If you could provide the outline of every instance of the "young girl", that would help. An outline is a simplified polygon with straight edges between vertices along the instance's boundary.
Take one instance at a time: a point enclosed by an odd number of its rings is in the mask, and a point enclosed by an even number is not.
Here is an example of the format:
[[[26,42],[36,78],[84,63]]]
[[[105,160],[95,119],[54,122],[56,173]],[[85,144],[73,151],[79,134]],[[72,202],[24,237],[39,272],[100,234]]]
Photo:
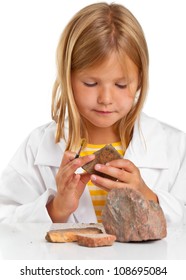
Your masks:
[[[101,3],[96,3],[88,6],[78,12],[67,25],[60,39],[57,51],[57,63],[58,71],[53,91],[52,112],[53,121],[33,131],[19,149],[2,175],[0,186],[0,222],[101,222],[101,211],[105,203],[107,194],[111,189],[128,187],[140,191],[145,198],[159,203],[163,210],[168,224],[177,226],[183,224],[186,211],[186,139],[185,134],[173,128],[147,116],[141,112],[146,96],[148,84],[148,50],[142,28],[131,12],[121,5]],[[82,166],[94,159],[93,152],[110,143],[119,151],[123,158],[109,162],[105,165],[96,164],[95,169],[116,178],[117,182],[95,175],[90,175],[82,171]],[[84,137],[87,143],[81,152],[80,157],[76,159],[76,154]]]

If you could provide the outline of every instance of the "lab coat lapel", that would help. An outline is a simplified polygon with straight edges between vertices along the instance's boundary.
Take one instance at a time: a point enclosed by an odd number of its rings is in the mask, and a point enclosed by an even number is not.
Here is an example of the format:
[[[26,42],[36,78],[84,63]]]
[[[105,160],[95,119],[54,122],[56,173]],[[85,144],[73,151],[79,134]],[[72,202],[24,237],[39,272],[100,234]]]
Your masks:
[[[141,114],[140,118],[136,122],[135,124],[133,137],[125,154],[124,158],[128,159],[134,163],[137,167],[142,168],[148,168],[167,169],[169,166],[167,156],[168,151],[167,150],[167,137],[165,133],[161,124],[156,120],[146,116],[145,114]]]
[[[60,166],[63,155],[66,145],[64,140],[62,140],[58,143],[55,143],[56,125],[55,121],[54,123],[53,121],[47,128],[46,126],[45,132],[42,138],[41,139],[37,153],[35,160],[35,165],[42,165],[49,166],[58,167]]]

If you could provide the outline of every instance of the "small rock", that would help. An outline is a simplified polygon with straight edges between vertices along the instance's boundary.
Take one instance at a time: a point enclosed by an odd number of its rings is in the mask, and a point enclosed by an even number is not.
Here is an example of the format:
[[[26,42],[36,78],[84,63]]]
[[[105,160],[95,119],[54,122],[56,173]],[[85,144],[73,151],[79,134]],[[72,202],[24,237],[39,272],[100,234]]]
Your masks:
[[[94,247],[107,246],[111,246],[114,242],[116,239],[117,238],[113,235],[106,234],[102,233],[103,234],[78,234],[77,237],[77,241],[79,245],[89,247]]]
[[[102,214],[102,222],[107,233],[111,234],[116,236],[116,240],[121,242],[140,241],[153,240],[165,238],[167,234],[166,225],[166,221],[162,210],[159,204],[149,200],[145,199],[143,195],[140,192],[130,188],[120,188],[111,190],[108,194],[106,204],[103,209]]]
[[[95,157],[95,159],[82,166],[82,168],[90,174],[96,174],[103,177],[108,178],[115,181],[118,179],[108,175],[95,170],[94,168],[95,164],[105,164],[113,160],[122,158],[121,156],[115,148],[110,144],[109,145],[105,145],[103,148],[99,150],[94,153]]]

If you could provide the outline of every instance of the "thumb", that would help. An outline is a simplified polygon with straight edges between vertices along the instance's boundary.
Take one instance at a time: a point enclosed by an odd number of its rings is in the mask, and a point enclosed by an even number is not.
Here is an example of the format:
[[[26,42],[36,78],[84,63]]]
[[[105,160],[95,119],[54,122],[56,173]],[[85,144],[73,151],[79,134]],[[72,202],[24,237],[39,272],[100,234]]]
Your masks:
[[[85,171],[82,175],[81,173],[81,182],[86,185],[90,179],[91,176],[92,175],[86,172]]]
[[[90,179],[90,174],[86,173],[82,173],[84,174],[79,175],[81,174],[76,174],[76,176],[81,176],[80,179],[78,186],[77,184],[77,189],[79,197],[80,198],[82,194],[83,193],[86,186],[86,185]]]

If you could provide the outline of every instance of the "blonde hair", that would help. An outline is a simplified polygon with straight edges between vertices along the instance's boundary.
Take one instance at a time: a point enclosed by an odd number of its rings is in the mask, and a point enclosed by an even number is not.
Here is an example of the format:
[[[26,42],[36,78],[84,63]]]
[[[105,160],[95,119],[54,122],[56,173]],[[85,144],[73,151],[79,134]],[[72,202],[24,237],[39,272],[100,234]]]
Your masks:
[[[86,128],[79,113],[74,98],[71,83],[71,75],[72,71],[79,71],[98,64],[106,59],[110,53],[114,51],[120,56],[120,62],[127,55],[134,63],[138,67],[140,79],[139,92],[139,96],[131,110],[119,123],[118,129],[124,150],[127,147],[132,137],[134,124],[143,106],[146,97],[148,85],[148,64],[149,66],[148,50],[144,34],[140,24],[130,11],[123,6],[119,4],[96,3],[88,6],[79,11],[69,22],[61,36],[57,49],[57,77],[53,87],[52,104],[52,118],[57,122],[56,138],[56,142],[59,142],[61,138],[65,139],[67,143],[66,149],[73,150],[77,149],[80,143],[82,137],[88,138]],[[68,113],[68,136],[65,132],[65,119]]]

